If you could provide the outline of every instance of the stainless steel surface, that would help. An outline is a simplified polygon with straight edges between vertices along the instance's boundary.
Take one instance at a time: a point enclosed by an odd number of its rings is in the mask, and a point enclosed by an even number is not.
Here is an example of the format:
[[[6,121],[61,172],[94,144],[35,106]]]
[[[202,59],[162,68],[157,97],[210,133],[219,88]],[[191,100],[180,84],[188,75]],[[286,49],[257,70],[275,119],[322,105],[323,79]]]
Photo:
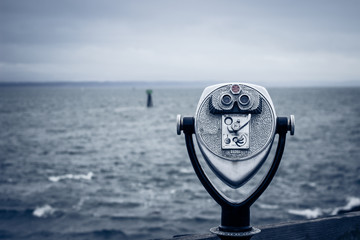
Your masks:
[[[262,87],[250,84],[237,83],[232,83],[210,86],[205,89],[199,101],[195,115],[195,134],[200,149],[207,163],[215,174],[226,184],[232,188],[239,188],[249,180],[260,168],[268,156],[275,135],[276,123],[276,114],[270,97],[267,91]],[[232,85],[238,84],[241,90],[241,94],[247,94],[250,98],[249,105],[243,106],[238,103],[238,94],[236,100],[224,111],[222,111],[221,97],[227,94],[232,95]],[[227,117],[231,117],[231,124],[224,123]],[[212,106],[217,109],[211,113]],[[239,119],[241,124],[236,123]]]

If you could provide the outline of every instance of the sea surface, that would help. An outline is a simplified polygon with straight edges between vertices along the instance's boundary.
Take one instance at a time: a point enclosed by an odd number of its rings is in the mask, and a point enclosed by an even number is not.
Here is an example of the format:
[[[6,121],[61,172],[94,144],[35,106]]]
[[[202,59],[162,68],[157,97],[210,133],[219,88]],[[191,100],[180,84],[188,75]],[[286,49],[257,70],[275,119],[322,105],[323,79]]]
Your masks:
[[[218,225],[220,221],[220,209],[203,188],[195,174],[188,158],[183,135],[176,135],[176,115],[180,113],[186,116],[193,116],[199,98],[202,92],[202,88],[153,88],[154,108],[146,108],[146,94],[143,88],[61,86],[55,87],[18,87],[0,87],[0,239],[141,239],[170,238],[177,234],[207,233],[210,228]],[[360,88],[269,88],[269,92],[273,100],[278,116],[296,115],[296,136],[288,136],[284,155],[278,171],[272,183],[251,209],[251,223],[256,226],[289,221],[336,215],[360,207]]]

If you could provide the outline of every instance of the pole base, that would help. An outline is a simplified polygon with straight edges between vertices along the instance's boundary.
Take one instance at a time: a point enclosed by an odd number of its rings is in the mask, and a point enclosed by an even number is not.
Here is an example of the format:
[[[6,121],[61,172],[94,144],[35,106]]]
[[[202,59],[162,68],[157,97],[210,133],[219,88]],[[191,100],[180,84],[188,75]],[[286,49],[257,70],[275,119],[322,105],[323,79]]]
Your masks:
[[[220,227],[214,227],[210,229],[211,234],[212,233],[218,235],[219,238],[223,240],[227,240],[242,239],[244,240],[249,239],[254,235],[260,233],[261,231],[260,229],[252,227],[251,228],[249,231],[239,232],[228,232],[222,231],[218,228]]]

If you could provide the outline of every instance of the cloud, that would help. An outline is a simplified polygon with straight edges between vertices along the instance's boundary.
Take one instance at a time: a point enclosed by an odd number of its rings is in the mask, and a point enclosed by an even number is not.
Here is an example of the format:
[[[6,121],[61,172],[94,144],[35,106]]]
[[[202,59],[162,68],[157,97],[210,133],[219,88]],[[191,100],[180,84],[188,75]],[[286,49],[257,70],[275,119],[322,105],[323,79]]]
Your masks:
[[[95,81],[99,80],[124,81],[250,81],[275,82],[290,85],[321,83],[332,83],[347,80],[360,80],[360,33],[359,29],[358,2],[316,1],[303,1],[299,2],[275,1],[246,2],[238,1],[103,1],[10,1],[0,1],[0,81]]]

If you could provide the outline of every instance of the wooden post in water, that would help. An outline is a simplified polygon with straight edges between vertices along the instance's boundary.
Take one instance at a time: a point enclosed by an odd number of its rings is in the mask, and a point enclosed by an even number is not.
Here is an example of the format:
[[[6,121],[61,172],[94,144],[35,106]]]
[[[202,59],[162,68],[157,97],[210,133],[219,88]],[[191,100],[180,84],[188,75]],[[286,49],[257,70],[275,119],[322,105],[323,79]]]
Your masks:
[[[152,97],[151,93],[152,95],[152,90],[151,89],[147,89],[146,91],[147,95],[147,106],[148,108],[153,106]]]

